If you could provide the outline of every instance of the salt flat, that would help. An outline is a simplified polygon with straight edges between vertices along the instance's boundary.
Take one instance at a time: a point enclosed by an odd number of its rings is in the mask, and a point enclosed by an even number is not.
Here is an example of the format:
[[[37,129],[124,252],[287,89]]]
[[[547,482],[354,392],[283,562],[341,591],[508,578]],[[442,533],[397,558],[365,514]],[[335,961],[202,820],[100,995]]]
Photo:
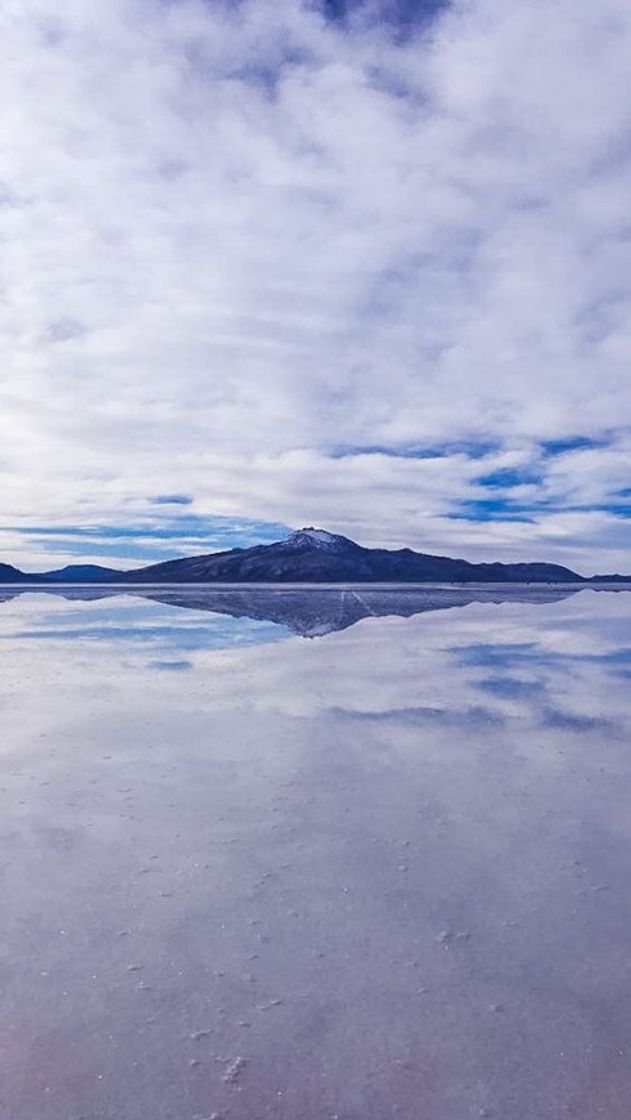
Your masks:
[[[359,607],[346,590],[285,592],[285,600],[219,601],[199,589],[184,603],[182,590],[87,599],[35,593],[0,595],[0,818],[3,915],[1,934],[0,1116],[5,1120],[382,1120],[458,1120],[486,1116],[504,1120],[627,1119],[631,1111],[631,689],[631,595],[584,590],[566,595],[540,589],[481,598],[417,591],[415,602],[371,589]]]

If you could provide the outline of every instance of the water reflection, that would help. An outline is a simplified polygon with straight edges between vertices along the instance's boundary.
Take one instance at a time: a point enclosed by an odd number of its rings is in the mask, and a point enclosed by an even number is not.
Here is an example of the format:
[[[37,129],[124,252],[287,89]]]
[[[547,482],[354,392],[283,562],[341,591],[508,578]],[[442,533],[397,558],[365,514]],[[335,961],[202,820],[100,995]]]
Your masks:
[[[502,1117],[518,1120],[628,1119],[631,1081],[626,1055],[631,1019],[626,983],[631,945],[631,778],[629,689],[631,596],[586,592],[550,599],[471,601],[452,611],[433,606],[406,612],[367,598],[371,616],[351,626],[343,598],[304,603],[250,602],[243,618],[214,607],[127,596],[83,602],[33,593],[5,601],[0,612],[2,737],[0,759],[3,913],[0,967],[3,995],[0,1101],[1,1120],[173,1120],[261,1120]],[[326,641],[301,640],[324,624]]]
[[[499,604],[520,603],[537,606],[556,603],[580,593],[581,588],[553,586],[508,586],[452,587],[422,587],[404,586],[376,589],[369,586],[349,588],[250,587],[216,588],[175,587],[135,588],[72,587],[41,590],[13,588],[0,591],[0,604],[13,601],[18,595],[59,596],[71,602],[90,602],[132,599],[235,619],[274,624],[303,637],[314,638],[351,627],[365,618],[394,616],[408,618],[422,613],[466,607],[473,603]],[[227,638],[230,645],[244,635],[246,642],[253,632],[259,640],[274,640],[274,630],[246,631],[229,626],[209,631],[209,645],[215,645],[217,639]],[[142,617],[138,609],[132,614],[127,602],[124,607],[124,616],[128,623]],[[108,615],[110,620],[115,617],[115,610]],[[65,612],[65,622],[73,617]]]

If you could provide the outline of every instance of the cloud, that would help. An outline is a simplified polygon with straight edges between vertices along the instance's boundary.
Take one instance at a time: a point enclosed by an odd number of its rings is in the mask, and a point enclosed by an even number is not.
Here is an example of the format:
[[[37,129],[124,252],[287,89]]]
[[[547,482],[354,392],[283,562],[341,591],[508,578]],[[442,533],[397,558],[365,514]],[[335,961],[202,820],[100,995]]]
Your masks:
[[[142,562],[156,562],[178,556],[185,556],[273,542],[287,535],[290,531],[287,525],[232,518],[204,517],[176,509],[168,512],[136,514],[136,524],[79,525],[75,524],[41,525],[21,525],[17,539],[20,547],[31,557],[39,556],[38,569],[43,570],[49,565],[76,562],[79,557],[86,562],[111,561],[118,569],[136,567]],[[0,525],[0,547],[4,553],[16,547],[16,533],[7,526]]]
[[[321,5],[289,0],[243,0],[237,5],[189,0],[115,0],[96,11],[81,2],[9,1],[0,14],[0,95],[5,111],[2,186],[4,285],[0,330],[4,348],[0,419],[0,464],[6,525],[2,558],[41,568],[52,538],[20,532],[32,526],[143,526],[190,496],[195,517],[295,526],[316,522],[374,544],[406,544],[478,558],[542,558],[574,563],[585,570],[624,568],[631,540],[628,492],[631,459],[629,145],[631,13],[625,0],[470,0],[446,6],[385,3]]]

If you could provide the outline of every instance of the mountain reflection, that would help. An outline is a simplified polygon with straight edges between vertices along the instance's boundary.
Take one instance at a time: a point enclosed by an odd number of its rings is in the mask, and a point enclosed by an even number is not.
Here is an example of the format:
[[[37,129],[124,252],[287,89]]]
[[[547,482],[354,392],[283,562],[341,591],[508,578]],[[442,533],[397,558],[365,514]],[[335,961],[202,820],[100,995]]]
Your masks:
[[[78,587],[35,589],[7,589],[0,592],[0,604],[23,594],[52,595],[72,601],[87,602],[128,596],[178,608],[278,625],[299,636],[312,638],[347,629],[368,617],[411,617],[419,614],[464,607],[476,603],[492,604],[519,603],[537,605],[557,603],[580,593],[583,589],[539,586],[466,588],[454,587],[430,587],[418,588],[406,586],[386,589],[358,588],[286,588],[250,587],[210,589],[188,588],[130,588]]]

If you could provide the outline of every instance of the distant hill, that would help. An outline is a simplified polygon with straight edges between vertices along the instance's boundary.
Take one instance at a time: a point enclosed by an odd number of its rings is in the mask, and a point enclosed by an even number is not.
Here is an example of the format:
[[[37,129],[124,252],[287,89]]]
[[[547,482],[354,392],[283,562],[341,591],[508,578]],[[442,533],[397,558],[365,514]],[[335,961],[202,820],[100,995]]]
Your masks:
[[[42,574],[42,578],[50,581],[71,582],[105,582],[125,575],[119,570],[99,565],[89,564],[71,564],[59,569],[50,571]]]
[[[343,536],[308,527],[293,533],[284,540],[271,544],[164,562],[126,573],[125,582],[248,583],[427,582],[551,582],[558,583],[583,582],[583,577],[563,566],[543,563],[521,563],[513,564],[491,563],[475,564],[462,560],[415,552],[410,549],[391,550],[365,548]]]
[[[8,564],[0,563],[0,583],[14,583],[16,582],[25,583],[25,582],[38,584],[43,582],[39,576],[26,574],[13,566]]]

